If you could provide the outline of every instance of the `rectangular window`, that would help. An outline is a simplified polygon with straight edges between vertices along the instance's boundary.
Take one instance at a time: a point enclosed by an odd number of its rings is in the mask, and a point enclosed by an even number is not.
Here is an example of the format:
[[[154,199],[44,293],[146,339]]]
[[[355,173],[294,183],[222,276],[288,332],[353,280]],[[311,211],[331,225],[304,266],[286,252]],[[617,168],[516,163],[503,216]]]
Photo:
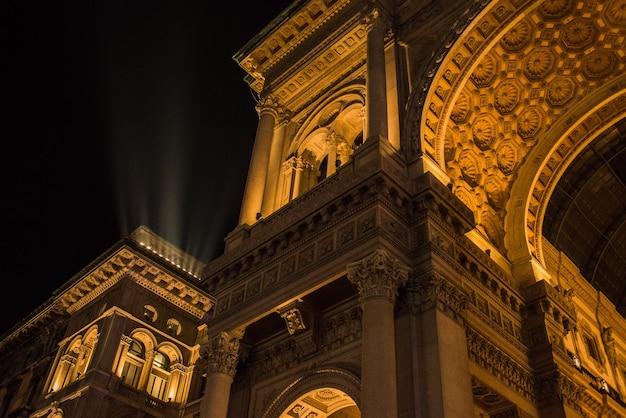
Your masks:
[[[158,376],[154,374],[150,374],[150,376],[148,384],[147,391],[149,395],[159,399],[166,400],[164,397],[167,381],[165,378]]]
[[[124,383],[128,385],[136,388],[139,382],[141,372],[141,368],[135,364],[127,361],[124,365],[122,373],[122,379]]]
[[[589,356],[598,362],[600,362],[600,356],[597,344],[595,339],[594,338],[590,336],[585,334],[586,335],[583,335],[584,342]]]

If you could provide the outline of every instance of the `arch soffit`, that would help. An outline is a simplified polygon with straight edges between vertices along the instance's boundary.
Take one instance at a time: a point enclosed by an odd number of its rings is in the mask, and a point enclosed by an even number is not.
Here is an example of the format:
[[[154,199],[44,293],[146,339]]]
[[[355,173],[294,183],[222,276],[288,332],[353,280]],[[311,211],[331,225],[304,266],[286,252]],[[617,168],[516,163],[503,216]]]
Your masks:
[[[176,346],[169,342],[164,342],[158,345],[157,350],[167,356],[172,364],[179,362],[182,362],[183,357],[181,351]]]
[[[152,332],[144,328],[138,328],[133,330],[130,336],[132,338],[142,342],[144,345],[147,352],[153,350],[157,347],[157,341],[155,337]]]
[[[93,346],[97,340],[98,336],[98,327],[97,325],[93,325],[84,333],[83,342],[84,344],[88,345]]]
[[[542,246],[543,221],[549,201],[561,177],[569,166],[584,149],[600,135],[626,116],[626,73],[586,98],[576,107],[551,128],[555,141],[546,141],[543,147],[537,146],[527,157],[528,163],[521,167],[518,176],[511,189],[511,196],[521,196],[509,201],[507,211],[510,215],[506,219],[507,240],[509,251],[509,260],[522,262],[531,257],[545,265]],[[521,246],[517,251],[514,243],[526,242],[528,246]],[[611,91],[619,92],[611,95]],[[518,227],[524,224],[524,228]]]
[[[360,406],[360,381],[356,375],[346,370],[338,368],[327,368],[313,371],[295,380],[281,392],[277,396],[263,414],[261,418],[279,418],[281,414],[300,400],[308,396],[316,397],[318,401],[337,409],[352,405]]]
[[[354,84],[345,87],[328,99],[314,107],[300,125],[301,127],[295,135],[294,140],[289,148],[288,155],[303,155],[307,149],[313,152],[320,160],[326,148],[325,141],[331,131],[345,136],[347,140],[352,141],[363,129],[363,117],[362,112],[365,105],[364,90],[365,86],[361,84]]]
[[[442,59],[424,100],[423,110],[408,113],[421,120],[407,126],[419,126],[421,150],[446,172],[457,195],[475,212],[477,225],[497,247],[518,259],[536,255],[541,223],[531,199],[539,186],[540,167],[547,167],[568,140],[567,132],[575,132],[571,125],[584,126],[581,109],[574,109],[578,102],[587,102],[587,112],[593,113],[592,106],[597,106],[602,126],[606,126],[603,97],[610,93],[613,98],[613,107],[620,105],[624,108],[620,92],[625,90],[621,76],[626,66],[626,18],[622,11],[626,0],[615,0],[603,4],[582,0],[555,2],[518,2],[498,1],[484,9],[467,27]],[[484,225],[495,225],[501,232],[485,231]],[[595,92],[598,97],[595,104],[589,104],[588,98]],[[561,174],[573,157],[559,160],[567,163],[559,168]],[[587,135],[587,140],[577,140],[578,148],[592,138]],[[538,145],[550,151],[542,154],[536,151]],[[515,203],[508,200],[513,189],[516,197]],[[531,164],[530,155],[542,161]],[[521,176],[527,177],[525,182],[517,182]],[[518,196],[524,200],[521,210]],[[551,176],[552,183],[559,178]]]

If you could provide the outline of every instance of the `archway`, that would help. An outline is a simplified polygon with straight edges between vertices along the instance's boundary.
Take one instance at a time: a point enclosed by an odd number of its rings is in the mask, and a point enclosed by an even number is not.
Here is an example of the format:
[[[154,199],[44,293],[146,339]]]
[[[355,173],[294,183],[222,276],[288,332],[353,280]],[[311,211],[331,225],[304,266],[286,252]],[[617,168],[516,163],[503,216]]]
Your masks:
[[[359,408],[360,398],[360,381],[353,373],[337,368],[328,368],[314,371],[294,381],[277,396],[265,412],[262,418],[298,418],[302,417],[311,418],[361,418],[361,413]]]

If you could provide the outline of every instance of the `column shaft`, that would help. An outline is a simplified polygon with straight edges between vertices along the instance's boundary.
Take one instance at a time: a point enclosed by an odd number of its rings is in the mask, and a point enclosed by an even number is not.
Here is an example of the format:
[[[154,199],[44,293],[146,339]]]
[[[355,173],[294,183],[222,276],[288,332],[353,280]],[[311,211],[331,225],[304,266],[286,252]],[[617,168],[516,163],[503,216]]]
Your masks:
[[[257,214],[261,212],[269,164],[270,153],[276,118],[276,112],[271,108],[267,106],[262,108],[261,107],[259,120],[245,187],[239,223],[251,225],[256,222]]]
[[[238,359],[240,337],[234,337],[224,331],[203,343],[203,350],[207,358],[208,370],[204,394],[200,408],[200,418],[227,418],[229,403],[231,386],[236,370]]]
[[[397,417],[397,388],[395,371],[396,367],[394,324],[394,305],[386,299],[372,299],[365,302],[363,306],[362,323],[362,414],[362,418],[388,418]]]
[[[233,377],[226,373],[216,372],[211,372],[207,377],[204,394],[204,397],[201,404],[201,418],[226,418],[228,410],[231,385],[233,381]]]
[[[390,257],[383,250],[377,250],[370,256],[358,262],[352,263],[347,267],[348,279],[358,287],[362,311],[362,347],[361,418],[398,418],[395,341],[394,308],[398,287],[407,283],[409,269]]]
[[[370,24],[368,25],[367,44],[367,61],[366,98],[366,119],[367,121],[365,139],[372,137],[381,137],[388,138],[388,122],[387,109],[386,86],[385,57],[384,42],[385,30],[381,18],[375,10],[372,15]]]

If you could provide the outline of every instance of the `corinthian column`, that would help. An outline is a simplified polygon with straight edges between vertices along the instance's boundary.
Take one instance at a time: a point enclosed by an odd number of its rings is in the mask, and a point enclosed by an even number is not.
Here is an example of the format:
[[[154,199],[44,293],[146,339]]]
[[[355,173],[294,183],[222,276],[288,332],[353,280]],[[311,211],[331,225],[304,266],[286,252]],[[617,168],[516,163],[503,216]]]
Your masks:
[[[386,92],[386,82],[384,42],[385,30],[381,16],[379,14],[378,10],[374,10],[366,20],[367,40],[367,57],[366,68],[367,72],[366,85],[366,127],[365,140],[371,137],[379,137],[388,138],[387,101]]]
[[[207,375],[205,389],[200,409],[200,418],[226,418],[227,416],[231,386],[233,381],[238,360],[239,346],[239,341],[242,335],[234,336],[226,332],[222,332],[210,339],[203,349],[204,353],[207,358]]]
[[[269,168],[270,154],[275,125],[279,114],[277,108],[277,103],[269,96],[260,101],[257,106],[257,110],[259,114],[259,120],[245,187],[239,223],[251,225],[256,222],[257,216],[261,211],[265,189],[267,175]]]
[[[362,373],[361,418],[397,418],[397,394],[394,319],[394,308],[398,288],[407,282],[409,269],[382,250],[377,250],[370,256],[360,261],[347,265],[348,279],[358,287],[362,311]]]

